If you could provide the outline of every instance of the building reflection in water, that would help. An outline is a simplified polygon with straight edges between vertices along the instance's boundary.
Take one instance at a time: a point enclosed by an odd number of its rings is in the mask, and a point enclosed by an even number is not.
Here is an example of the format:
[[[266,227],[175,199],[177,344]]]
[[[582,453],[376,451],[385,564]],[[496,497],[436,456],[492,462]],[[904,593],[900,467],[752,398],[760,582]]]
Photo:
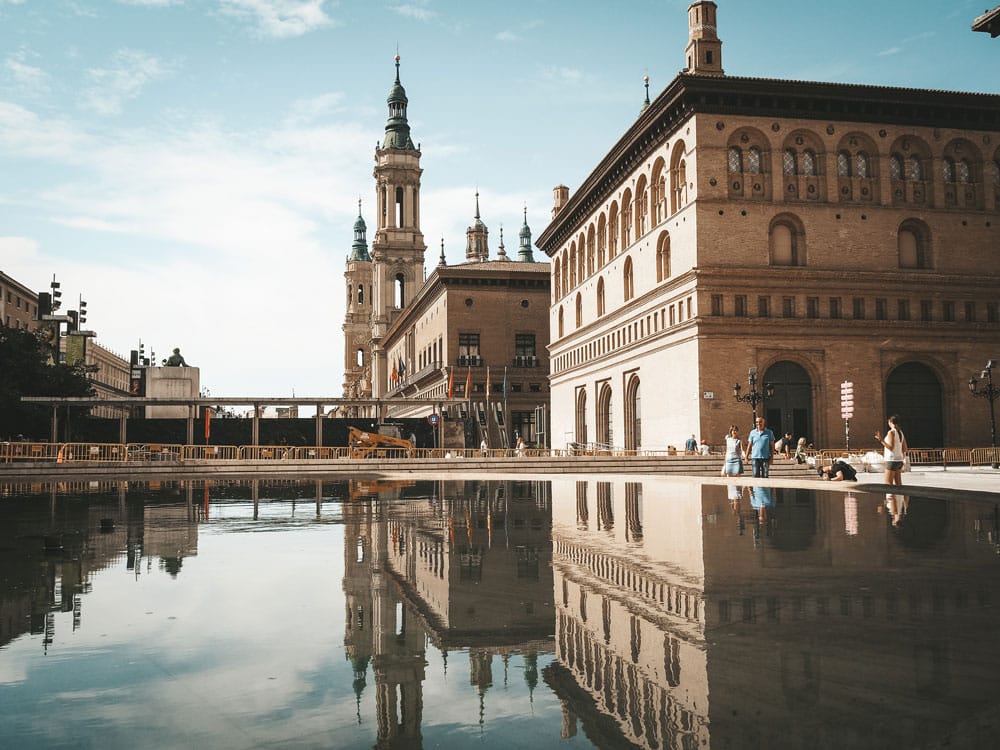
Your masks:
[[[557,659],[543,671],[543,678],[557,692],[564,706],[563,735],[583,730],[600,747],[912,747],[936,737],[954,739],[960,744],[998,735],[999,661],[990,647],[997,625],[997,555],[989,541],[996,517],[974,503],[789,489],[650,483],[652,495],[638,482],[553,481],[553,572],[555,589]]]
[[[469,686],[479,694],[479,724],[485,722],[487,694],[493,683],[494,660],[499,658],[505,666],[510,656],[522,656],[529,691],[537,684],[537,655],[551,652],[553,630],[551,518],[549,483],[501,481],[421,483],[413,487],[372,484],[369,495],[357,493],[342,511],[345,528],[345,655],[352,661],[359,723],[364,692],[373,687],[376,707],[378,748],[420,746],[427,643],[440,650],[446,666],[448,651],[469,649]]]
[[[26,500],[0,489],[0,648],[29,632],[50,650],[59,623],[85,624],[87,594],[98,572],[117,565],[140,577],[154,570],[186,582],[184,561],[197,553],[200,524],[230,532],[330,524],[343,527],[344,654],[351,664],[354,696],[345,713],[380,748],[421,746],[429,725],[440,733],[442,718],[424,716],[429,683],[439,711],[478,702],[478,716],[465,707],[460,731],[493,729],[492,716],[506,718],[503,732],[547,731],[601,747],[687,748],[702,747],[911,747],[928,743],[991,747],[1000,732],[1000,665],[992,650],[1000,569],[1000,513],[993,503],[732,485],[562,479],[550,482],[203,482],[143,483],[53,487]],[[520,669],[527,691],[498,700],[510,666]],[[540,723],[511,726],[541,703],[538,687],[548,709]],[[468,674],[444,687],[449,664],[462,663],[468,653]],[[552,695],[563,709],[560,724]]]

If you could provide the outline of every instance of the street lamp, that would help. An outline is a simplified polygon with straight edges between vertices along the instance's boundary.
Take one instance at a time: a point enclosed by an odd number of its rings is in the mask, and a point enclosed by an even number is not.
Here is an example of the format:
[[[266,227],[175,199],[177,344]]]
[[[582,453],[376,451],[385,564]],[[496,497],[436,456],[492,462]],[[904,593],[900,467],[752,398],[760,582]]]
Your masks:
[[[734,396],[738,402],[746,403],[750,403],[753,413],[753,421],[755,426],[757,415],[757,404],[762,402],[767,398],[773,397],[774,393],[774,385],[771,383],[765,383],[763,391],[757,391],[757,367],[750,367],[748,374],[749,392],[741,396],[741,387],[739,383],[735,383],[733,387]]]
[[[991,432],[992,464],[993,469],[1000,468],[996,448],[996,424],[994,402],[1000,395],[1000,386],[994,385],[992,381],[992,369],[997,366],[997,361],[990,359],[981,373],[981,378],[987,381],[985,385],[977,389],[977,380],[974,376],[968,380],[968,386],[971,394],[975,397],[985,398],[989,403]]]

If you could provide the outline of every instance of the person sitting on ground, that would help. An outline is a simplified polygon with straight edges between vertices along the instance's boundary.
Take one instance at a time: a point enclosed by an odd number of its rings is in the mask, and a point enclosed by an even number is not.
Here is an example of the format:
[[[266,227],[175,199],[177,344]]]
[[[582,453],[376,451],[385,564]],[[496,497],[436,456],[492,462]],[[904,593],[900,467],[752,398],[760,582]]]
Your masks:
[[[837,459],[830,465],[821,467],[816,470],[821,479],[832,481],[857,481],[857,472],[850,464],[843,460]]]
[[[807,442],[805,437],[800,437],[797,443],[794,456],[797,464],[802,464],[806,462],[806,458]]]
[[[780,442],[782,446],[778,450],[783,454],[786,459],[791,460],[793,448],[793,438],[792,433],[786,432]]]

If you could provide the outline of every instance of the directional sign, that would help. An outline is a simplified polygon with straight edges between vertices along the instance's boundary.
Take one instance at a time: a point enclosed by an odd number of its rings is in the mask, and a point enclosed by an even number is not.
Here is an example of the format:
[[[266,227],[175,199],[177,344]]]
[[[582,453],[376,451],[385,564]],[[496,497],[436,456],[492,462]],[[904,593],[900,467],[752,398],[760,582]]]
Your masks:
[[[841,402],[842,418],[849,419],[853,417],[854,410],[853,391],[853,381],[846,381],[841,384]]]

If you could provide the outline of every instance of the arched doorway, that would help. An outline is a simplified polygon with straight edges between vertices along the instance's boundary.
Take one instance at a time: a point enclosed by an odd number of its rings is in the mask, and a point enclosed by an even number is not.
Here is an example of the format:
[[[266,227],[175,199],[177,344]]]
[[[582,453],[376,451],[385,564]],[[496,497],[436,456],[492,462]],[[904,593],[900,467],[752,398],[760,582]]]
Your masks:
[[[585,388],[580,388],[577,395],[576,402],[575,427],[575,442],[582,445],[586,444],[588,440],[588,433],[586,417],[587,397]]]
[[[625,450],[638,450],[642,447],[641,432],[641,414],[640,381],[638,375],[633,375],[628,382],[625,403]]]
[[[597,405],[597,434],[596,438],[597,442],[603,446],[612,447],[613,435],[611,423],[612,414],[611,403],[611,388],[606,382],[600,388]]]
[[[817,439],[813,433],[814,425],[812,415],[812,385],[810,377],[803,367],[791,361],[780,361],[768,368],[762,385],[770,382],[774,387],[774,396],[766,400],[764,414],[769,426],[776,436],[780,437],[785,433],[791,433],[796,441],[800,437],[806,437],[808,442],[813,442]]]
[[[886,417],[895,414],[899,416],[901,428],[910,447],[919,448],[944,447],[942,387],[937,377],[929,367],[918,362],[907,362],[896,367],[888,377],[885,390]]]

